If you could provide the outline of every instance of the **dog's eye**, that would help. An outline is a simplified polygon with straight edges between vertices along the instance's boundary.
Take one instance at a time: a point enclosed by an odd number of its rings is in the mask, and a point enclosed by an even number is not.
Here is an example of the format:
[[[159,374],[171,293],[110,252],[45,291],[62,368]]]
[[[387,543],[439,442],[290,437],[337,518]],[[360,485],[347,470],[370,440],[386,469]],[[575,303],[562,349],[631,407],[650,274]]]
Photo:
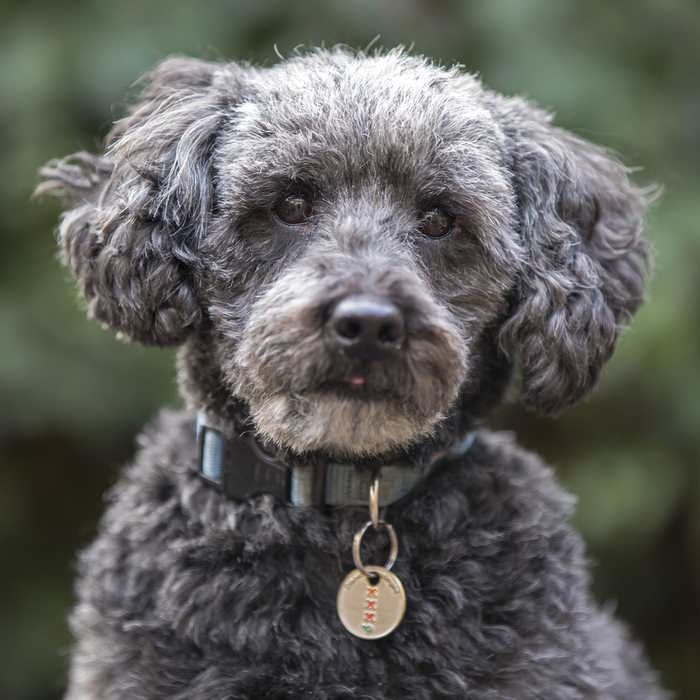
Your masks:
[[[313,206],[309,199],[299,194],[293,194],[288,196],[276,205],[274,211],[279,218],[284,222],[291,225],[297,225],[303,223],[313,215]]]
[[[431,238],[440,238],[447,235],[452,230],[454,219],[440,208],[435,208],[425,213],[419,227],[421,232],[425,235]]]

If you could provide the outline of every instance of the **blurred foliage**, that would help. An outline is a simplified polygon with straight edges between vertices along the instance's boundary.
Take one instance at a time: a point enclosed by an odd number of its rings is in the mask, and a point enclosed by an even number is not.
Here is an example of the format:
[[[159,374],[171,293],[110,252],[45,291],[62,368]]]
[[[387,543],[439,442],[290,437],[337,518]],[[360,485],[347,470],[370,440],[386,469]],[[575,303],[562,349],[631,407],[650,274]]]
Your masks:
[[[122,113],[124,96],[137,76],[170,52],[273,63],[276,51],[288,54],[295,46],[343,43],[360,48],[381,34],[380,45],[404,44],[444,62],[461,62],[503,93],[523,93],[557,112],[557,122],[619,152],[627,163],[642,166],[637,181],[663,183],[665,193],[650,215],[649,234],[656,248],[656,272],[648,298],[603,376],[598,393],[557,421],[535,418],[514,406],[499,413],[494,423],[517,432],[522,443],[546,456],[580,500],[576,521],[588,541],[599,598],[619,601],[619,611],[646,645],[666,684],[684,698],[700,698],[700,471],[700,307],[699,164],[700,84],[697,79],[700,12],[694,0],[556,2],[504,0],[465,3],[451,0],[262,2],[132,2],[30,0],[20,3],[0,2],[0,230],[5,254],[0,257],[0,388],[4,408],[0,425],[0,698],[59,698],[64,682],[69,638],[64,620],[72,602],[73,552],[92,538],[104,489],[131,452],[135,431],[161,404],[177,402],[171,353],[124,345],[86,320],[67,274],[56,261],[52,235],[59,209],[51,202],[29,202],[39,164],[75,150],[97,148],[112,119]]]

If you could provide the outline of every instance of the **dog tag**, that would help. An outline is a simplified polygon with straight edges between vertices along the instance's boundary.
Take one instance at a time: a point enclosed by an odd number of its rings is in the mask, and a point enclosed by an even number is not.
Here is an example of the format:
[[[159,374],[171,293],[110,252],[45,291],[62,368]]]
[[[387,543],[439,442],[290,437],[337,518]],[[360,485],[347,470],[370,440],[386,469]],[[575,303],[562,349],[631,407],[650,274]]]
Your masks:
[[[402,584],[398,577],[382,566],[365,565],[365,571],[376,576],[376,582],[372,582],[361,570],[355,569],[348,574],[340,585],[337,597],[337,609],[341,622],[348,631],[359,638],[370,640],[378,639],[389,635],[400,623],[404,615],[406,606],[406,595]]]

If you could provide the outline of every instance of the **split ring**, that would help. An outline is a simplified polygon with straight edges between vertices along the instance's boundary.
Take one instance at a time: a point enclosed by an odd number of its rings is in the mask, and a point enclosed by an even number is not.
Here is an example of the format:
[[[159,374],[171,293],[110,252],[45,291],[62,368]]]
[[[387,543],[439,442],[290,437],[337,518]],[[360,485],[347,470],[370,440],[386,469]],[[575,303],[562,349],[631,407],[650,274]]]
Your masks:
[[[366,570],[361,560],[360,549],[362,538],[370,526],[374,526],[372,520],[368,520],[365,524],[354,536],[352,548],[353,560],[356,568],[369,578],[371,577],[371,573]],[[383,520],[377,520],[376,528],[383,527],[387,530],[390,542],[390,550],[389,557],[384,567],[388,572],[395,563],[398,553],[398,540],[393,526]]]

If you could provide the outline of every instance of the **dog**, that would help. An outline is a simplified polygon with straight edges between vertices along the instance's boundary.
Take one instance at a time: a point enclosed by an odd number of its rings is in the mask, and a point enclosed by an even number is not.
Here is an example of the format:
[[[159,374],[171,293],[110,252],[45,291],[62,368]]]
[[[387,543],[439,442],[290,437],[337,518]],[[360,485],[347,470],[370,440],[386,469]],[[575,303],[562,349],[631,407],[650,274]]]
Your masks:
[[[541,460],[517,446],[512,437],[480,426],[508,392],[540,414],[556,414],[588,395],[623,328],[642,301],[651,258],[642,223],[650,192],[631,183],[623,166],[605,150],[553,125],[551,116],[522,98],[501,96],[458,67],[446,68],[398,49],[368,55],[340,48],[304,52],[269,67],[169,57],[149,74],[127,115],[114,123],[102,155],[78,153],[43,167],[38,192],[60,196],[67,207],[57,232],[63,259],[76,278],[91,317],[128,339],[155,346],[179,346],[178,379],[186,409],[163,412],[139,439],[139,452],[112,489],[97,538],[80,557],[76,607],[70,620],[75,639],[67,696],[71,700],[126,698],[287,698],[654,699],[667,697],[639,647],[621,623],[592,599],[583,542],[569,523],[574,504]],[[361,629],[350,629],[342,591],[353,583],[391,582],[405,598],[405,612],[374,606],[370,587]]]

